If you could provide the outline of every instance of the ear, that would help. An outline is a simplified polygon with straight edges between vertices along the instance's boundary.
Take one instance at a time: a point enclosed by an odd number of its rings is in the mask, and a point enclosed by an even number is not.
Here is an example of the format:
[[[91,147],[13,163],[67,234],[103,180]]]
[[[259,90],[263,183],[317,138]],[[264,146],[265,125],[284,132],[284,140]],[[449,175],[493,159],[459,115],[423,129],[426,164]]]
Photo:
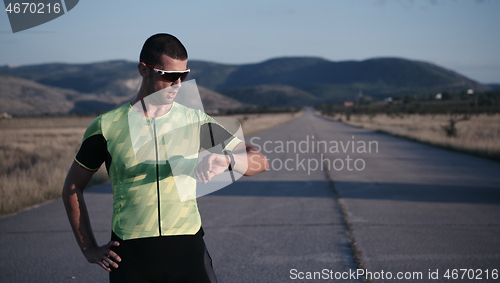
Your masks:
[[[138,65],[138,69],[140,74],[143,78],[147,78],[149,76],[150,68],[145,65],[144,63],[140,62]]]

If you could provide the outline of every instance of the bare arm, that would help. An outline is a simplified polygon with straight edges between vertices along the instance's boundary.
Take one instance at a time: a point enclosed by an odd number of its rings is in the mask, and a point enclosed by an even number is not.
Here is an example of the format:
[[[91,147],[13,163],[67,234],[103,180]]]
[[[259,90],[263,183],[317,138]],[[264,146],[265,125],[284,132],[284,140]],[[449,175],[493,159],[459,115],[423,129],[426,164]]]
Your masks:
[[[83,254],[90,263],[96,263],[106,270],[110,271],[109,265],[116,268],[118,267],[117,262],[122,261],[117,254],[109,249],[113,246],[118,246],[119,242],[111,241],[106,245],[99,247],[96,241],[92,230],[88,213],[83,194],[84,189],[90,180],[94,173],[83,168],[74,161],[70,168],[65,181],[62,192],[62,198],[65,206],[69,221],[78,244]],[[107,264],[103,263],[104,260]]]
[[[263,172],[269,170],[269,166],[267,158],[255,147],[247,143],[240,142],[233,150],[233,154],[235,159],[235,166],[234,170],[238,172],[242,173],[246,176],[252,176],[258,173]]]

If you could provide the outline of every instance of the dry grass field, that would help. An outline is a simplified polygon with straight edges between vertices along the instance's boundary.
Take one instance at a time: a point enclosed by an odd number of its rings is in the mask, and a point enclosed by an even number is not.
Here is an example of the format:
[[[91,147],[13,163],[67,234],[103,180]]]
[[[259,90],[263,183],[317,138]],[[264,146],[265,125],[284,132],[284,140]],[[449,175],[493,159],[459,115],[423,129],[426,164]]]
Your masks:
[[[373,116],[365,115],[351,115],[348,121],[346,116],[340,114],[330,118],[336,120],[342,119],[343,123],[371,130],[375,130],[433,145],[489,158],[500,161],[500,114],[490,115],[484,114],[469,116],[467,120],[457,121],[464,117],[463,115],[453,116],[444,114],[434,115],[428,115],[410,114],[395,116],[389,116],[385,114],[381,114]],[[450,128],[450,119],[453,118],[457,120],[455,126],[456,132],[456,136],[448,136],[446,132],[445,128]]]
[[[58,117],[56,118],[22,118],[6,120],[0,120],[0,215],[12,213],[26,207],[59,197],[67,171],[79,147],[84,131],[93,118],[85,117]],[[94,176],[92,183],[102,182],[107,179],[105,172],[100,172]]]
[[[33,205],[41,203],[60,196],[63,183],[68,169],[79,147],[84,131],[94,117],[44,117],[37,118],[0,119],[0,215],[11,214]],[[279,113],[281,114],[259,114],[237,115],[231,116],[241,120],[245,136],[277,125],[299,116],[300,114]],[[91,184],[95,184],[109,180],[105,169],[101,168],[97,174],[95,174]]]

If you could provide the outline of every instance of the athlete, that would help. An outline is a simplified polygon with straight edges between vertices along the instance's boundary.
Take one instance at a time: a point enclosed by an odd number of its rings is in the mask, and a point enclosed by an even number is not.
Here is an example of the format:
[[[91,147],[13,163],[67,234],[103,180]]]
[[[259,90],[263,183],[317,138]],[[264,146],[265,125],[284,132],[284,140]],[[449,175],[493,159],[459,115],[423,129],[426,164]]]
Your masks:
[[[82,144],[67,175],[62,194],[68,217],[78,244],[83,254],[89,262],[97,264],[110,273],[110,282],[217,282],[203,238],[204,234],[196,201],[196,179],[206,183],[229,170],[250,176],[269,169],[267,159],[254,147],[245,143],[227,131],[212,118],[201,111],[189,108],[174,101],[183,81],[189,73],[187,51],[178,39],[168,34],[155,34],[146,41],[141,52],[138,70],[142,78],[142,83],[137,95],[130,103],[97,117],[86,130]],[[113,209],[111,241],[101,247],[97,244],[91,226],[83,194],[84,189],[92,176],[105,162],[113,190]],[[199,149],[207,150],[211,153],[198,160]]]

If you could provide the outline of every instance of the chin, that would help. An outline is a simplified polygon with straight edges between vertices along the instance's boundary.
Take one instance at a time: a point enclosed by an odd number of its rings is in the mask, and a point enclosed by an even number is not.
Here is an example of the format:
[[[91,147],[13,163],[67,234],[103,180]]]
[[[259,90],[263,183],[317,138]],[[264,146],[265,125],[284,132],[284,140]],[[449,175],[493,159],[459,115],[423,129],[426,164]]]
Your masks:
[[[162,97],[161,100],[163,102],[166,104],[172,104],[174,102],[175,98],[175,96],[171,97],[173,96],[168,96],[170,97]]]

